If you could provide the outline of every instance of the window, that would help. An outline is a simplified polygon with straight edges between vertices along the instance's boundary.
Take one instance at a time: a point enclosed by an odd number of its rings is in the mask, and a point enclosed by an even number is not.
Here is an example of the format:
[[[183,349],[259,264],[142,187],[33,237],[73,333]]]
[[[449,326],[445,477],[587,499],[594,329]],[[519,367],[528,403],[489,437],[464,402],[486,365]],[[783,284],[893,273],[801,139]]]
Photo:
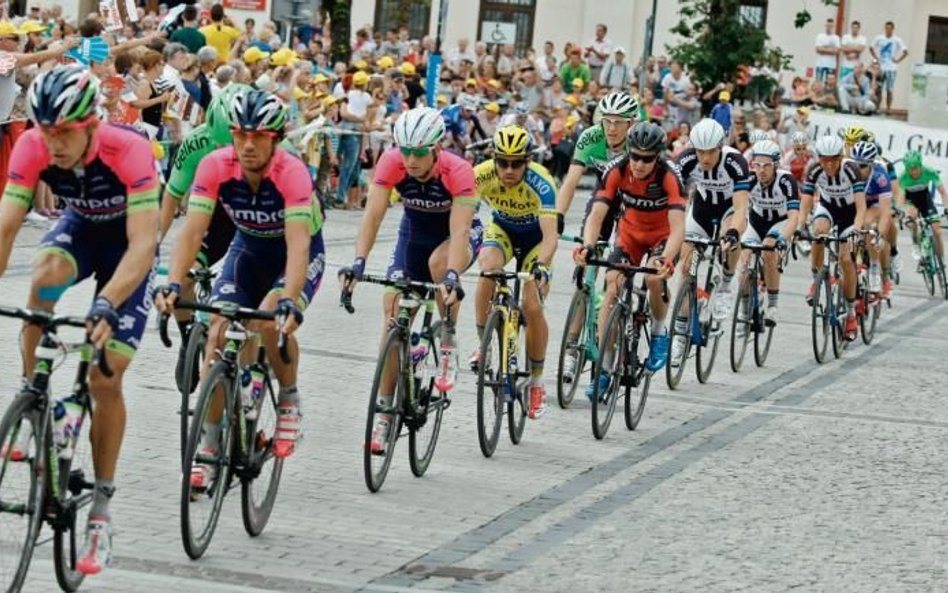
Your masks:
[[[489,39],[482,39],[481,34],[484,22],[496,22],[516,25],[515,39],[514,44],[517,55],[524,55],[527,49],[531,48],[533,33],[533,24],[535,20],[535,0],[481,0],[480,15],[477,34],[479,39],[488,43],[488,47],[493,48]]]
[[[744,0],[738,9],[740,18],[746,23],[756,28],[762,29],[766,29],[767,4],[767,0]]]
[[[375,30],[385,34],[393,27],[408,26],[410,39],[420,39],[428,34],[430,18],[430,2],[424,2],[416,0],[376,0],[375,22],[374,24]]]
[[[936,64],[943,64],[948,65],[948,18],[932,16],[929,20],[926,49],[925,50],[925,63]]]

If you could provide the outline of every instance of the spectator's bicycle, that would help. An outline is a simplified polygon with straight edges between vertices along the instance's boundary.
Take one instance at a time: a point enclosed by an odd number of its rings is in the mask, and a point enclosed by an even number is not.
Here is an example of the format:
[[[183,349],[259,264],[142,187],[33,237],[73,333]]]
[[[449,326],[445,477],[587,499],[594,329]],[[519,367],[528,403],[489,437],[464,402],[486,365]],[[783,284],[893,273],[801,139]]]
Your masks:
[[[438,371],[445,363],[441,349],[442,322],[434,320],[438,284],[405,280],[396,280],[364,274],[360,281],[396,289],[399,293],[397,304],[398,312],[383,343],[376,368],[369,400],[365,428],[365,445],[363,455],[364,477],[367,488],[376,493],[382,486],[387,475],[402,428],[407,428],[409,440],[409,463],[412,473],[417,477],[423,476],[429,467],[436,447],[444,412],[451,404],[448,395],[435,387]],[[354,313],[350,291],[342,291],[341,303],[349,313]],[[424,311],[421,326],[417,331],[412,331],[412,321],[416,312],[424,304]],[[387,402],[382,393],[385,384],[394,386],[391,398]],[[380,437],[374,434],[380,423],[380,416],[386,428]],[[381,448],[373,451],[373,441],[381,440]]]
[[[657,274],[658,270],[648,267],[614,263],[603,260],[589,259],[587,264],[621,272],[624,276],[622,291],[609,314],[599,345],[599,359],[593,364],[594,392],[591,417],[593,433],[596,439],[603,439],[607,434],[615,409],[620,387],[624,388],[626,426],[630,431],[636,428],[644,411],[652,374],[645,366],[649,353],[649,326],[651,317],[644,277],[639,287],[635,285],[635,274]],[[604,374],[609,376],[608,384],[603,391],[599,377]]]
[[[775,325],[765,320],[766,293],[763,252],[784,251],[780,245],[766,246],[756,242],[752,243],[742,242],[741,248],[751,253],[746,270],[740,282],[737,303],[733,310],[731,328],[730,364],[733,372],[739,372],[746,354],[747,345],[752,334],[754,342],[754,358],[756,366],[760,367],[764,365],[770,350]],[[778,267],[778,272],[782,274],[783,268],[782,262]]]
[[[90,440],[81,438],[80,430],[91,420],[92,405],[88,377],[91,367],[97,365],[105,376],[113,375],[102,352],[94,348],[87,336],[83,342],[69,342],[60,338],[56,330],[61,327],[86,328],[85,318],[54,316],[46,312],[0,306],[0,316],[19,319],[41,328],[42,336],[35,352],[36,360],[33,376],[13,399],[0,421],[0,586],[7,592],[19,591],[26,577],[43,521],[53,529],[53,561],[57,582],[63,591],[75,592],[85,577],[77,568],[79,550],[93,496],[94,476]],[[71,394],[62,401],[51,398],[50,377],[67,354],[79,353],[79,362]]]
[[[278,491],[284,460],[275,456],[273,449],[277,415],[277,397],[270,375],[265,347],[258,342],[258,336],[244,325],[250,321],[275,321],[275,312],[239,307],[231,304],[213,305],[178,300],[174,307],[219,315],[229,321],[225,334],[226,345],[201,382],[188,437],[181,483],[181,533],[184,549],[190,558],[197,559],[204,554],[215,532],[225,495],[234,485],[234,478],[238,479],[241,487],[241,505],[244,528],[251,537],[260,535],[268,522]],[[220,435],[216,451],[204,446],[205,429],[211,425],[219,425]],[[278,342],[281,359],[289,363],[286,335],[280,332]],[[257,351],[252,363],[241,362],[244,347],[248,345]],[[203,468],[206,479],[194,480],[193,467]],[[243,387],[241,378],[246,374],[255,379]]]

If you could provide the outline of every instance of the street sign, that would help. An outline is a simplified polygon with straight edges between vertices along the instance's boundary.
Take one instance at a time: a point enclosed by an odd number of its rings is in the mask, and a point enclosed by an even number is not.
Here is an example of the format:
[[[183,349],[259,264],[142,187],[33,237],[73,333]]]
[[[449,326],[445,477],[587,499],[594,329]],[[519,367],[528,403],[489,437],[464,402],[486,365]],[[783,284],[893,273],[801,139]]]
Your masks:
[[[517,26],[513,23],[508,23],[496,21],[483,21],[482,24],[480,40],[488,44],[511,44],[515,43]]]

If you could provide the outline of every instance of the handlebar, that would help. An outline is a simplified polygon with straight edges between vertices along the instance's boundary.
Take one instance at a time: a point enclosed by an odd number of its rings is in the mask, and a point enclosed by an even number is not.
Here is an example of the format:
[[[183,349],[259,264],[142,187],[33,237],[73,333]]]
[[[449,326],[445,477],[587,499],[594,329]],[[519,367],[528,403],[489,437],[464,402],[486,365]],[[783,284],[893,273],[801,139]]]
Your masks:
[[[69,316],[54,316],[51,312],[33,310],[24,308],[0,306],[0,316],[20,319],[28,323],[39,326],[45,330],[53,330],[58,327],[66,326],[86,329],[88,321],[84,318]],[[95,348],[92,364],[98,367],[104,376],[111,378],[114,374],[108,363],[103,349]],[[87,334],[86,344],[91,344]]]
[[[363,274],[362,278],[359,282],[367,283],[396,288],[403,293],[418,291],[424,293],[426,297],[439,289],[440,285],[435,283],[421,282],[405,279],[391,279],[384,276],[380,276],[369,274]],[[341,293],[340,300],[340,305],[344,307],[349,314],[353,314],[356,310],[352,304],[352,290],[348,287],[344,287]]]
[[[586,263],[590,266],[602,267],[620,272],[628,276],[640,273],[649,274],[659,274],[660,270],[650,267],[619,263],[614,263],[606,260],[590,259]]]

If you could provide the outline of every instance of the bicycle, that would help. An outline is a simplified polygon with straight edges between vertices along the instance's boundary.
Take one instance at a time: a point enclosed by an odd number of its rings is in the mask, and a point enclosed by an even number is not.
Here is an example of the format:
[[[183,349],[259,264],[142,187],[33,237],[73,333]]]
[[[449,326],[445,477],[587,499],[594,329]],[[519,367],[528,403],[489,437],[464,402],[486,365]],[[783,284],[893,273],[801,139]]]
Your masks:
[[[860,328],[862,339],[865,345],[870,345],[874,337],[876,326],[881,312],[882,296],[879,292],[871,292],[869,277],[870,255],[865,241],[859,241],[852,253],[853,261],[857,271],[857,288],[855,306]],[[875,241],[879,239],[878,233],[874,228],[863,234],[869,235],[871,240]]]
[[[676,389],[682,378],[686,362],[690,356],[692,347],[697,346],[696,357],[696,374],[700,383],[707,383],[716,357],[720,338],[723,333],[720,322],[713,318],[710,307],[711,297],[720,280],[719,262],[720,242],[717,238],[707,239],[692,236],[684,238],[692,247],[691,259],[687,274],[678,292],[672,312],[672,322],[669,332],[670,343],[674,345],[676,337],[684,335],[685,345],[678,366],[674,367],[671,360],[666,366],[666,381],[670,389]],[[700,266],[705,261],[710,262],[707,268],[703,285],[699,287]],[[676,320],[682,317],[687,318],[685,333],[678,330]],[[680,312],[687,306],[688,313]],[[711,251],[707,253],[709,246]]]
[[[589,267],[584,269],[577,266],[575,274],[576,286],[567,314],[558,357],[557,388],[557,399],[561,408],[566,409],[571,405],[579,382],[578,378],[583,374],[587,362],[595,362],[599,356],[597,330],[598,312],[602,297],[602,291],[596,288],[596,269]],[[600,241],[595,245],[593,257],[602,259],[609,242]],[[575,357],[572,378],[564,377],[564,369],[568,357]],[[560,239],[582,245],[583,238],[564,234]]]
[[[935,240],[930,221],[924,217],[919,216],[915,217],[906,217],[906,224],[911,230],[913,236],[917,239],[916,243],[920,257],[918,264],[918,270],[922,275],[927,290],[930,296],[935,296],[936,281],[944,299],[948,300],[948,284],[946,284],[946,273],[943,258],[938,254],[935,244]]]
[[[593,364],[594,392],[591,417],[593,434],[598,441],[605,437],[614,414],[620,386],[624,387],[625,409],[625,424],[630,431],[636,428],[644,412],[652,374],[644,365],[649,353],[650,330],[649,325],[651,317],[648,301],[648,293],[644,279],[638,288],[634,282],[635,274],[656,274],[660,271],[655,268],[608,262],[604,260],[588,259],[587,265],[600,267],[621,272],[625,277],[619,297],[610,312],[601,337],[599,346],[600,358]],[[604,374],[609,375],[609,382],[605,393],[601,393],[599,377]],[[644,346],[640,350],[641,341]]]
[[[189,433],[183,465],[180,497],[182,542],[187,556],[196,560],[205,553],[215,532],[224,498],[233,485],[234,477],[240,481],[242,519],[245,530],[252,538],[260,535],[268,522],[279,487],[284,459],[275,457],[272,447],[276,427],[277,401],[264,345],[258,343],[254,363],[240,363],[242,349],[248,342],[259,340],[259,336],[245,327],[247,321],[275,321],[275,312],[240,307],[229,303],[215,305],[177,300],[174,307],[221,316],[229,321],[224,335],[226,343],[200,384]],[[205,425],[220,424],[218,451],[201,449]],[[207,484],[192,485],[191,467],[203,466],[211,478]],[[290,361],[286,335],[281,331],[278,340],[279,355],[286,364]],[[246,373],[256,380],[245,388],[241,387],[241,378]],[[163,316],[162,341],[167,343],[167,316]],[[269,474],[269,480],[263,484],[262,492],[255,487],[261,484],[258,479]],[[211,412],[221,413],[220,421],[209,421]]]
[[[525,322],[520,303],[522,282],[534,278],[533,273],[498,271],[481,271],[481,277],[495,280],[496,287],[491,304],[491,310],[481,340],[477,392],[477,422],[479,446],[483,455],[489,458],[495,451],[498,443],[502,419],[506,413],[509,439],[515,445],[521,442],[525,426],[529,403],[528,398],[529,370],[521,362],[526,359]],[[513,289],[507,283],[513,280]]]
[[[839,359],[845,346],[844,325],[845,298],[840,285],[841,276],[838,258],[838,245],[848,239],[839,239],[834,228],[830,233],[809,238],[809,244],[822,244],[825,248],[825,255],[814,285],[814,294],[810,303],[811,309],[811,333],[813,350],[816,361],[822,365],[826,357],[828,343],[832,341],[834,357]]]
[[[762,254],[766,252],[783,251],[781,246],[766,246],[756,242],[741,242],[741,248],[751,252],[751,257],[748,263],[746,272],[740,282],[737,306],[734,307],[731,326],[730,364],[733,372],[739,372],[746,354],[746,349],[751,333],[754,338],[754,358],[757,368],[764,365],[771,346],[775,324],[768,322],[764,317],[766,287]],[[778,262],[778,273],[783,273],[783,265]]]
[[[35,352],[36,360],[32,379],[25,383],[0,420],[0,516],[12,518],[0,527],[0,554],[18,556],[15,573],[4,588],[8,593],[19,591],[23,584],[44,522],[52,528],[53,560],[56,579],[61,589],[70,593],[78,589],[86,576],[77,571],[79,530],[84,530],[93,496],[94,476],[90,442],[80,438],[80,430],[90,418],[92,405],[88,377],[91,367],[97,365],[106,377],[113,375],[101,350],[95,349],[87,335],[83,342],[66,342],[58,337],[58,327],[86,328],[87,322],[84,318],[53,315],[47,312],[18,308],[0,307],[0,316],[16,318],[41,328],[42,336]],[[79,352],[80,359],[69,400],[78,407],[67,443],[62,434],[54,435],[55,413],[66,413],[50,395],[50,377],[57,367],[56,358]],[[15,518],[22,519],[19,526],[13,525]],[[10,565],[6,562],[0,562],[0,569]]]
[[[436,307],[435,296],[439,288],[438,284],[401,279],[397,280],[365,274],[360,281],[397,289],[400,294],[397,302],[398,312],[384,340],[376,368],[369,400],[365,429],[365,445],[363,455],[364,480],[368,490],[374,493],[379,491],[385,481],[403,425],[408,429],[409,443],[409,465],[414,476],[422,477],[428,469],[436,447],[444,412],[450,405],[448,394],[435,388],[437,369],[446,363],[440,347],[442,328],[451,322],[432,321]],[[388,421],[381,452],[372,450],[373,434],[382,414]],[[351,301],[351,291],[343,290],[340,303],[351,315],[355,310]],[[417,332],[412,330],[413,316],[423,303],[424,311],[421,327]],[[383,401],[381,390],[384,383],[394,384],[394,394],[391,402]]]

